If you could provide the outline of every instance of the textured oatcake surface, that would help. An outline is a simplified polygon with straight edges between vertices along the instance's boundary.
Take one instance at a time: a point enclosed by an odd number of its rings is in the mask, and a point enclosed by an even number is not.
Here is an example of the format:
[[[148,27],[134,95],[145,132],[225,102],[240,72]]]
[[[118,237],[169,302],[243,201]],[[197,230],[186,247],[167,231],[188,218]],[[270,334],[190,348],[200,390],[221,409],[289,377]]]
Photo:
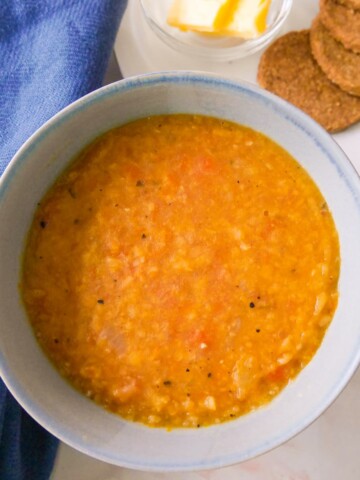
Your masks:
[[[285,99],[304,111],[330,132],[340,131],[360,120],[360,98],[346,93],[329,80],[320,68],[311,54],[309,30],[291,32],[277,39],[263,54],[260,61],[258,73],[258,82],[261,86]]]
[[[335,2],[335,0],[320,0],[320,18],[325,27],[326,27],[335,38],[343,44],[345,48],[350,49],[357,53],[360,53],[360,10],[356,10],[350,9],[345,6]]]
[[[347,7],[347,8],[351,8],[355,10],[360,10],[360,0],[337,0],[338,2],[339,3]]]
[[[342,44],[332,37],[328,30],[324,27],[318,16],[313,22],[310,32],[310,42],[312,52],[317,62],[323,71],[330,80],[338,85],[342,89],[348,93],[360,96],[360,55],[344,48]]]

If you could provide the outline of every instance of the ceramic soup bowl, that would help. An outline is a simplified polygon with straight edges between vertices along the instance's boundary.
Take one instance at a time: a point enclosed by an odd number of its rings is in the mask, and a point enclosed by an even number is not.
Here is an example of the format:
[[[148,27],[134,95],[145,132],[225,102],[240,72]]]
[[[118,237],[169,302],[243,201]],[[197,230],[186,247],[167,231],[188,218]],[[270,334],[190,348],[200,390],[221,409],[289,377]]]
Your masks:
[[[28,413],[50,432],[71,446],[95,458],[118,465],[145,470],[164,471],[190,470],[221,467],[249,459],[283,443],[313,422],[333,401],[348,382],[358,365],[360,353],[360,296],[357,291],[360,268],[360,182],[355,170],[338,146],[324,130],[306,115],[282,100],[256,87],[205,74],[188,72],[170,72],[130,78],[95,91],[66,108],[50,120],[28,140],[13,159],[2,177],[0,185],[0,286],[0,359],[1,375],[11,392]],[[271,403],[234,421],[199,429],[174,429],[150,428],[141,424],[128,422],[100,407],[75,390],[60,376],[41,350],[34,336],[21,302],[18,286],[21,272],[21,260],[26,237],[37,203],[67,164],[82,148],[100,134],[114,127],[145,116],[170,113],[192,113],[210,115],[246,125],[267,135],[293,155],[315,181],[324,196],[335,221],[340,240],[341,260],[338,308],[319,349],[310,363]]]

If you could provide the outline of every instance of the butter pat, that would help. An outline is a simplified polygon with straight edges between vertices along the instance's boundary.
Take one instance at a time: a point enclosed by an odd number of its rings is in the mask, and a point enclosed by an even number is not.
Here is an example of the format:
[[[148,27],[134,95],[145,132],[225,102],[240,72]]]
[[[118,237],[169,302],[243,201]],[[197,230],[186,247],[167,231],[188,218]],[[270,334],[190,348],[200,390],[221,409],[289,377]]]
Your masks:
[[[170,25],[185,31],[193,31],[203,33],[240,37],[245,39],[259,37],[266,29],[266,20],[271,0],[174,0],[170,9],[167,20]]]

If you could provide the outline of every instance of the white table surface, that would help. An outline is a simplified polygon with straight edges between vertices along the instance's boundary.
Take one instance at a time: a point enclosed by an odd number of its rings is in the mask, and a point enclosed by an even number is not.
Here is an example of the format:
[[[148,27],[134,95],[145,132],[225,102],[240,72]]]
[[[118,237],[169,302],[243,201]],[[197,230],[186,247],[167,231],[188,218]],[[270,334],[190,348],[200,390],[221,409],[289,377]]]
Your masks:
[[[270,452],[248,462],[217,470],[189,473],[154,473],[133,471],[101,462],[80,453],[61,443],[51,480],[224,480],[360,480],[360,371],[358,371],[343,392],[333,404],[320,418],[304,431],[285,444]],[[257,66],[260,54],[256,54],[250,58],[229,63],[217,63],[209,64],[200,59],[186,57],[173,51],[162,43],[147,26],[141,16],[135,0],[129,0],[129,5],[121,25],[115,45],[115,52],[123,77],[154,71],[190,69],[209,71],[255,83]],[[318,9],[317,0],[294,0],[293,9],[282,31],[308,28]],[[360,123],[346,131],[333,136],[351,160],[356,169],[360,172]],[[106,84],[118,80],[121,74],[113,56],[106,78]]]

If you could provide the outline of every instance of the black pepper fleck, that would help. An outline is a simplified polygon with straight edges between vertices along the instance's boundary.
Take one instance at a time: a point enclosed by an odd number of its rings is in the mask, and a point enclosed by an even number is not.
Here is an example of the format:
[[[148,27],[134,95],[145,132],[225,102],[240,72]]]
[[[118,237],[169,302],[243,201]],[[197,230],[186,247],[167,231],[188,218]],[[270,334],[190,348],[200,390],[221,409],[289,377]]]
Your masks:
[[[142,180],[138,180],[136,183],[136,186],[139,187],[143,187],[144,186],[144,182]]]
[[[74,199],[76,198],[76,193],[71,189],[73,188],[69,187],[68,190],[69,195]]]
[[[166,380],[162,383],[166,386],[169,386],[173,383],[169,380]]]
[[[188,368],[187,367],[186,372],[190,372],[190,369]]]
[[[260,333],[261,330],[260,329],[256,329],[256,332],[259,333]]]
[[[47,222],[43,220],[42,219],[39,223],[41,228],[43,228],[43,229],[47,226]]]
[[[104,304],[104,300],[102,299],[98,299],[97,302],[99,304]]]
[[[250,302],[249,306],[250,308],[254,308],[255,306],[256,305],[252,302]]]
[[[143,233],[141,238],[144,239],[148,238],[145,236],[147,235]]]
[[[212,374],[210,371],[207,376],[209,378],[213,377],[212,376]]]

